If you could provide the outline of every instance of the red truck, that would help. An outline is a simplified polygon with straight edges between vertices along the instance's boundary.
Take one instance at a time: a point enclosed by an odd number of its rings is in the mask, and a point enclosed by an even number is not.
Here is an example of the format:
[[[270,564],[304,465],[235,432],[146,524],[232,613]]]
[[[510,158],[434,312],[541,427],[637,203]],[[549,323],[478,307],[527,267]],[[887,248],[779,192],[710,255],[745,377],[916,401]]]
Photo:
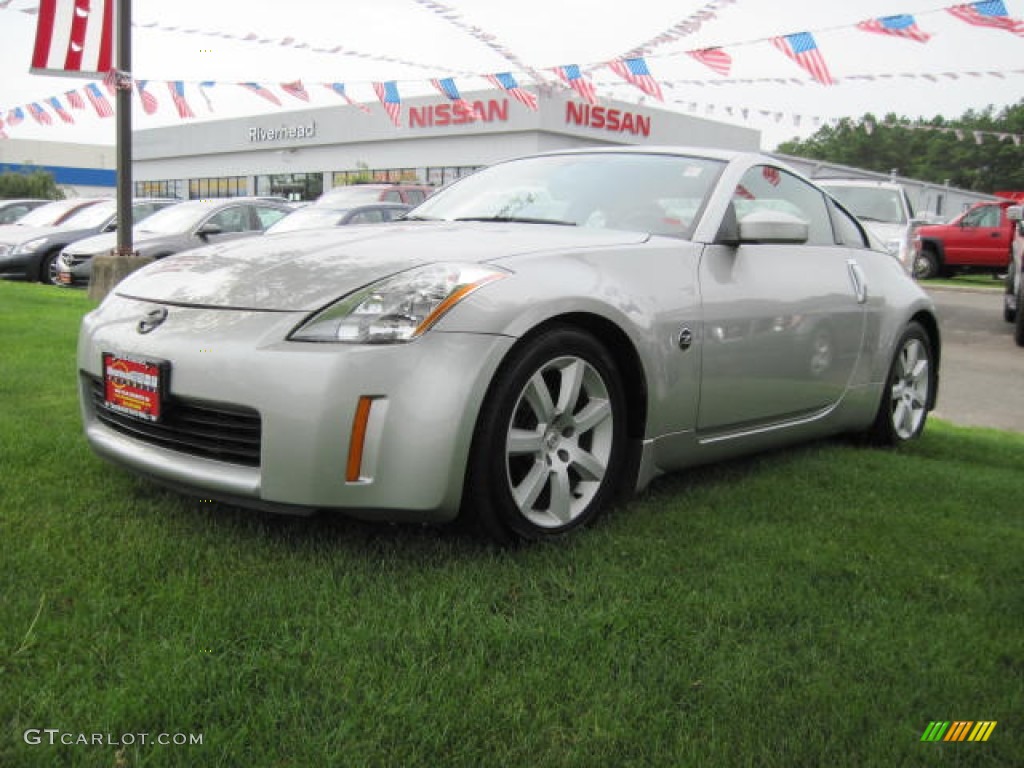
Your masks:
[[[1006,209],[1014,203],[1011,199],[991,202],[977,203],[947,224],[924,225],[918,228],[914,238],[913,276],[920,280],[963,272],[987,272],[994,275],[1004,274],[1011,259],[1011,246],[1015,223],[1009,220],[1006,214]]]

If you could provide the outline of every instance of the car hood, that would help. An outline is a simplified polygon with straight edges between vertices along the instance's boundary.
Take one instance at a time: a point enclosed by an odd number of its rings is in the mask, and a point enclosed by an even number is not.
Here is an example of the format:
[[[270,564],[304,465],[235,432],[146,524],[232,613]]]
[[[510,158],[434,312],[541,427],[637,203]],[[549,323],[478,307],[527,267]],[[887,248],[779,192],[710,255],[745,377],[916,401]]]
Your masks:
[[[877,237],[884,243],[894,240],[901,240],[907,236],[908,230],[908,226],[903,224],[887,222],[868,221],[864,221],[865,226]]]
[[[0,243],[12,246],[42,237],[48,236],[60,231],[59,227],[35,227],[15,225],[0,226]]]
[[[641,243],[649,238],[647,234],[538,224],[424,222],[392,225],[307,230],[238,240],[184,252],[154,263],[128,276],[116,289],[118,295],[157,302],[184,305],[278,311],[312,311],[374,281],[428,263],[497,261],[513,256],[546,251],[565,251]]]

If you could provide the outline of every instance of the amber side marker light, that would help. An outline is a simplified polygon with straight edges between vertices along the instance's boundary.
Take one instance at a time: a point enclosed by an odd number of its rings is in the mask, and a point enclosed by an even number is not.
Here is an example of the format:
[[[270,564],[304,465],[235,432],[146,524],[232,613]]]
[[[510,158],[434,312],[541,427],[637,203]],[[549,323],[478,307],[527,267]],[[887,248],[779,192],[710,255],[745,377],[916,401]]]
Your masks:
[[[361,474],[362,461],[368,423],[374,398],[369,396],[361,396],[358,402],[352,424],[348,457],[346,468],[346,481],[351,483],[359,481]]]

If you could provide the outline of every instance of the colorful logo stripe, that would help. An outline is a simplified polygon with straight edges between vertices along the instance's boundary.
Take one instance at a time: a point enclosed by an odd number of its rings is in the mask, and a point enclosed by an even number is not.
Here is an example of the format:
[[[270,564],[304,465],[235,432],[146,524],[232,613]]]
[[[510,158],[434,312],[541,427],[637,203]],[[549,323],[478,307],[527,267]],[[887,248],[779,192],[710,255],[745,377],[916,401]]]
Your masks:
[[[975,742],[988,741],[998,721],[931,721],[920,738],[922,742],[959,742],[968,741]]]

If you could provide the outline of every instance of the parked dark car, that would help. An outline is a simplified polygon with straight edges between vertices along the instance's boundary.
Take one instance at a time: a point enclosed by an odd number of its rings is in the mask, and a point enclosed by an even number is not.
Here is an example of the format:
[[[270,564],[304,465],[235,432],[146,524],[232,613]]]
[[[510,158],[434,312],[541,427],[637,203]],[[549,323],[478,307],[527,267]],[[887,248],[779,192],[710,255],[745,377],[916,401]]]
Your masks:
[[[309,206],[295,210],[269,228],[266,235],[313,228],[389,222],[401,219],[413,206],[395,203],[379,203],[368,205],[359,205],[348,207],[329,207],[325,205]]]
[[[84,198],[71,200],[53,201],[28,212],[15,223],[0,227],[0,276],[19,279],[43,280],[39,259],[45,251],[42,247],[47,242],[46,238],[68,226],[75,227],[70,222],[78,215],[108,200],[108,198]]]
[[[324,193],[315,201],[314,205],[338,207],[376,202],[395,202],[415,206],[422,202],[434,192],[436,188],[426,185],[380,183],[382,184],[356,184],[332,188]]]
[[[53,201],[45,199],[4,199],[0,201],[0,225],[13,224],[30,211],[42,205]]]
[[[57,227],[33,229],[19,234],[19,241],[13,245],[5,257],[0,257],[0,269],[9,274],[20,272],[25,279],[48,283],[57,284],[57,261],[63,248],[79,240],[116,229],[117,221],[117,200],[105,199],[93,205],[87,206],[79,210]],[[132,204],[132,219],[135,224],[153,213],[178,202],[171,199],[139,199]]]
[[[270,226],[293,210],[290,205],[254,198],[230,198],[192,200],[178,203],[158,212],[133,228],[133,248],[139,255],[158,259],[192,248],[260,234]],[[62,285],[88,284],[91,274],[93,256],[110,252],[116,246],[116,235],[108,233],[78,241],[63,250],[58,265],[58,280]]]

